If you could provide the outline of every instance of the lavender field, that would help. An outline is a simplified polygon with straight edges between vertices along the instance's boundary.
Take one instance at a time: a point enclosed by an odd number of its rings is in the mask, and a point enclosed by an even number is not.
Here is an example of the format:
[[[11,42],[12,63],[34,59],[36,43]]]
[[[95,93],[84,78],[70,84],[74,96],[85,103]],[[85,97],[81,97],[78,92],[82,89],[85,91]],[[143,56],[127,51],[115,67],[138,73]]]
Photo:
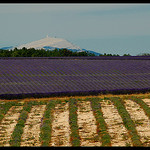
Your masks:
[[[138,96],[128,95],[117,97],[116,96],[110,97],[89,96],[77,98],[60,98],[56,99],[52,98],[31,99],[17,100],[0,100],[0,147],[28,147],[26,146],[35,147],[82,147],[86,146],[91,147],[114,147],[118,146],[125,147],[150,147],[150,94],[139,94]]]
[[[61,58],[63,57],[41,58],[43,57],[35,58],[0,58],[0,98],[4,98],[9,99],[19,97],[28,97],[32,96],[34,97],[66,95],[84,95],[88,94],[111,93],[124,93],[145,92],[150,91],[150,57],[130,56],[125,57],[121,56],[115,57],[110,57],[69,57]]]

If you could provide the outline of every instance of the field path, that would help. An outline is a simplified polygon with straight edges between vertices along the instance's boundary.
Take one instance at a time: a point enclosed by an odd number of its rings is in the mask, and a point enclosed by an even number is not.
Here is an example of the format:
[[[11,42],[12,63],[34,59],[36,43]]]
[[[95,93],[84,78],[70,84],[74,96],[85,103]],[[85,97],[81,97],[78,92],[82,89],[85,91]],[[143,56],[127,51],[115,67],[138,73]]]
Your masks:
[[[78,108],[77,112],[78,118],[79,134],[79,135],[81,139],[80,144],[81,142],[81,146],[101,146],[102,144],[99,139],[99,135],[97,133],[96,119],[94,115],[93,114],[92,107],[91,109],[90,101],[78,101]]]
[[[41,144],[39,140],[40,129],[41,121],[42,118],[45,110],[46,105],[34,105],[36,106],[32,106],[31,110],[26,121],[23,134],[22,135],[22,139],[21,146],[40,146]]]
[[[68,103],[64,103],[66,102],[59,104],[58,103],[55,107],[53,115],[54,121],[53,119],[52,126],[52,132],[51,136],[52,134],[51,141],[51,146],[71,146],[70,139],[70,133],[71,135],[70,131],[69,118],[69,107]]]
[[[123,123],[122,119],[114,105],[110,100],[104,100],[100,102],[102,111],[103,112],[103,116],[106,123],[107,124],[108,132],[111,137],[111,145],[114,146],[124,146],[131,145],[132,147],[132,142],[130,137],[129,136],[128,132]]]
[[[125,106],[130,115],[132,120],[134,121],[136,125],[136,129],[141,139],[142,143],[144,143],[144,146],[150,146],[150,121],[148,117],[146,115],[144,111],[137,103],[132,101],[133,100],[124,100],[125,102]]]
[[[2,120],[0,126],[0,146],[10,146],[9,142],[11,135],[12,134],[15,127],[17,123],[18,117],[19,119],[20,111],[22,110],[23,106],[12,106],[8,111],[7,113]]]

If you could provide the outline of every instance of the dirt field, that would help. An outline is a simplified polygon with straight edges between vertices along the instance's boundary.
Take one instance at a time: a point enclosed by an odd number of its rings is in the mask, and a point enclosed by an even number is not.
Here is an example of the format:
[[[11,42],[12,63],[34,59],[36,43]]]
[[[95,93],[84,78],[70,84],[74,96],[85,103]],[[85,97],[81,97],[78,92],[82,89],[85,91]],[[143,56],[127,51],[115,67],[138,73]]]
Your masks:
[[[78,108],[76,113],[77,117],[78,132],[80,139],[80,146],[102,146],[102,141],[101,137],[98,133],[98,124],[89,99],[77,99],[77,104],[73,106]],[[104,98],[96,104],[101,106],[101,111],[106,124],[107,131],[110,136],[111,140],[111,146],[134,146],[130,133],[127,128],[124,124],[123,120],[113,102],[109,99]],[[61,103],[56,103],[56,104],[52,112],[53,117],[51,127],[51,138],[49,146],[72,146],[71,133],[73,132],[70,127],[71,123],[69,121],[69,100],[63,99]],[[20,146],[42,146],[42,142],[40,139],[41,126],[45,111],[46,111],[46,106],[49,101],[45,99],[44,104],[39,104],[40,100],[37,101],[37,104],[32,105],[32,107],[28,115],[23,128],[23,132],[21,136]],[[150,147],[150,117],[140,105],[133,100],[128,97],[123,99],[125,108],[129,114],[131,118],[135,124],[137,133],[144,147],[146,146]],[[24,100],[14,101],[20,104],[20,106],[14,106],[14,103],[6,113],[0,122],[0,146],[11,146],[9,140],[10,142],[11,137],[16,125],[17,125],[19,116],[24,106]],[[144,98],[139,98],[148,106],[147,112],[150,111],[150,98],[146,98],[142,97]],[[0,101],[0,106],[1,108],[9,102],[7,101]]]

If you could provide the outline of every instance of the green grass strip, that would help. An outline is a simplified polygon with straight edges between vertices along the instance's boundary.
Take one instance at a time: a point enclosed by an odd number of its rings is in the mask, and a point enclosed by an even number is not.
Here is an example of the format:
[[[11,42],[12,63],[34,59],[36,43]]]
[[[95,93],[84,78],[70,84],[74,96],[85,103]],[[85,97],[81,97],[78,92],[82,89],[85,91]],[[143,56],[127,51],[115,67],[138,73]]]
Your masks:
[[[54,109],[56,104],[56,100],[51,100],[47,103],[46,108],[46,110],[45,110],[42,123],[41,127],[40,138],[41,144],[42,142],[41,146],[50,146],[49,144],[51,140],[52,124],[53,116],[52,112]]]
[[[77,120],[77,100],[75,99],[69,99],[69,122],[71,130],[71,134],[70,137],[72,145],[73,146],[80,146],[80,139],[78,127]]]
[[[148,117],[150,120],[150,108],[141,98],[133,97],[130,99],[134,101],[141,106],[141,109],[142,107],[145,113]]]
[[[32,101],[28,102],[27,101],[24,105],[23,109],[20,114],[18,121],[12,134],[11,137],[10,142],[9,140],[10,146],[16,146],[16,147],[20,146],[21,138],[23,131],[23,129],[25,125],[26,120],[28,116],[29,111],[30,112],[32,105]]]
[[[90,98],[92,109],[96,118],[97,126],[97,130],[98,134],[101,138],[102,146],[111,146],[111,138],[107,130],[107,125],[103,117],[103,112],[102,114],[100,102],[101,99],[97,98],[92,98],[91,100]]]
[[[127,129],[128,130],[132,140],[133,146],[142,146],[142,141],[141,143],[140,138],[138,134],[137,133],[136,127],[133,121],[130,116],[130,115],[126,109],[123,103],[124,103],[123,100],[122,100],[118,97],[113,97],[111,98],[110,98],[113,102],[117,109],[119,114],[122,118],[124,124]]]
[[[7,102],[4,104],[0,104],[0,122],[1,122],[5,115],[12,106],[15,105],[15,102]]]

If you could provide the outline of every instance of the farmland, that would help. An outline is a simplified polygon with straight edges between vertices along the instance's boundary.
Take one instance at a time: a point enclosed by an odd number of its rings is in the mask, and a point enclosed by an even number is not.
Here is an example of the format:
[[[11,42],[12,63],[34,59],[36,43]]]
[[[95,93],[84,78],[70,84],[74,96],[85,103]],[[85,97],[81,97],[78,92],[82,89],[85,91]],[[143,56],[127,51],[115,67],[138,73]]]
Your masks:
[[[150,94],[144,95],[141,96],[130,95],[118,96],[109,96],[105,95],[102,97],[97,96],[77,97],[52,98],[36,99],[28,99],[28,98],[20,100],[0,100],[0,146],[47,146],[51,147],[60,146],[102,146],[106,147],[111,146],[139,146],[150,147]]]
[[[66,95],[70,96],[77,95],[93,95],[101,93],[105,94],[106,93],[123,94],[124,93],[146,92],[150,91],[150,56],[111,56],[104,57],[62,57],[42,58],[44,57],[36,58],[22,58],[18,57],[14,58],[0,58],[0,98],[6,99],[10,99],[30,97],[36,97],[59,96]]]
[[[42,57],[38,58],[0,58],[0,146],[41,146],[39,147],[46,146],[50,147],[65,146],[73,147],[76,146],[100,146],[104,147],[115,146],[125,146],[123,147],[133,146],[150,147],[150,60],[149,56],[141,56],[135,57],[129,56],[122,57],[112,57],[56,57],[46,58]]]

